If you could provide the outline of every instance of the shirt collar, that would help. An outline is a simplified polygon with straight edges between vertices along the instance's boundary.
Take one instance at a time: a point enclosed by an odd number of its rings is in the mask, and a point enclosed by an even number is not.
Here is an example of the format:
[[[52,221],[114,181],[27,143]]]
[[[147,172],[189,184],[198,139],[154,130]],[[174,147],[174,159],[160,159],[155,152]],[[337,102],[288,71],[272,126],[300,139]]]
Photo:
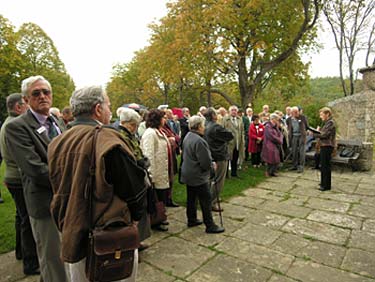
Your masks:
[[[30,108],[31,113],[32,113],[39,123],[39,124],[43,125],[45,124],[47,119],[50,116],[46,115],[43,115],[36,112],[31,109],[33,108]]]

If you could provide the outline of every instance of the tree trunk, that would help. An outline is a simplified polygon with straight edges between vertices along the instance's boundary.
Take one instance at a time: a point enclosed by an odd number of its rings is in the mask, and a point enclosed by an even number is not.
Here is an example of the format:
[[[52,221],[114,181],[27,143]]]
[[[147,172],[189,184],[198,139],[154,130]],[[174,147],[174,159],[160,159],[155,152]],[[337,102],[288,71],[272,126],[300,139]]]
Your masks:
[[[239,87],[241,99],[241,105],[238,106],[240,106],[244,109],[245,108],[247,104],[252,102],[254,92],[254,88],[249,86],[249,80],[247,70],[245,57],[241,57],[241,58],[238,65],[238,77]]]
[[[179,107],[182,108],[184,104],[183,97],[183,78],[180,79],[180,84],[178,88],[179,95],[178,98],[179,96],[178,101]]]
[[[164,94],[163,92],[164,96],[164,104],[168,104],[169,99],[168,95],[169,97],[169,84],[165,83],[164,84],[164,88],[163,90]]]

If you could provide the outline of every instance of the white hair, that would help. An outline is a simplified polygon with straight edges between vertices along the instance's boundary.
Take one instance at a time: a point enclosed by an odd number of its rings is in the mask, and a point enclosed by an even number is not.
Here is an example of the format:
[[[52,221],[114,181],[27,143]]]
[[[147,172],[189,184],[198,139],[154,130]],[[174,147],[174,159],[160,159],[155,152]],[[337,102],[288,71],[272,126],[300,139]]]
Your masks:
[[[228,110],[231,111],[233,109],[239,110],[237,109],[239,108],[235,105],[231,105]]]
[[[52,91],[52,88],[48,80],[43,77],[44,76],[38,75],[36,76],[32,76],[27,78],[23,80],[21,86],[21,90],[24,95],[25,95],[29,94],[27,93],[29,89],[34,83],[38,81],[42,81],[46,83],[51,91]]]
[[[193,115],[195,116],[190,117],[188,121],[188,125],[190,130],[197,130],[200,126],[204,126],[206,120],[204,119],[206,118],[197,115]]]
[[[51,107],[49,110],[49,113],[54,115],[56,116],[60,116],[61,113],[60,112],[59,108],[55,107]]]
[[[120,115],[123,110],[127,108],[124,107],[121,107],[117,108],[116,113],[116,115],[119,119],[120,117]]]
[[[135,110],[127,108],[122,108],[121,112],[120,113],[120,122],[128,122],[126,123],[134,122],[137,124],[139,124],[141,122],[141,118],[140,116]]]

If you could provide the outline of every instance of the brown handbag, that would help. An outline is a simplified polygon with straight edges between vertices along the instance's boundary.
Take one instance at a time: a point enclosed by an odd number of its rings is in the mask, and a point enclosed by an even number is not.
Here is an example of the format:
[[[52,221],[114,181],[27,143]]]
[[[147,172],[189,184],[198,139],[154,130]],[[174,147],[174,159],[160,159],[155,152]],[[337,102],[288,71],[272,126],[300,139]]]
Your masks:
[[[102,226],[95,226],[92,216],[92,204],[95,179],[95,150],[97,135],[101,127],[97,127],[94,134],[90,170],[90,179],[87,186],[88,190],[90,227],[89,236],[89,244],[85,270],[87,279],[92,282],[98,281],[103,282],[115,281],[127,278],[132,274],[134,263],[134,253],[140,244],[138,229],[135,224],[128,224],[121,218],[115,218],[107,222]]]

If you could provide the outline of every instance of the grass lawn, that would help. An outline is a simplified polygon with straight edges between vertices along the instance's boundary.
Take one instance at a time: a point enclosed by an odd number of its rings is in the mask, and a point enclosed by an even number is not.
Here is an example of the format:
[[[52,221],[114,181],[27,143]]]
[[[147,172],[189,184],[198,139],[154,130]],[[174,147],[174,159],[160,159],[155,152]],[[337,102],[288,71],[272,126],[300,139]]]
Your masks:
[[[3,183],[3,179],[5,167],[3,163],[0,168],[0,187],[2,198],[4,199],[4,203],[0,204],[0,253],[8,252],[15,248],[15,229],[14,225],[16,209],[15,208],[14,202],[10,194],[7,189]]]
[[[240,195],[242,191],[255,186],[261,182],[265,179],[264,172],[264,167],[255,169],[252,167],[250,163],[246,162],[243,166],[242,170],[238,170],[239,178],[234,178],[226,179],[222,194],[221,195],[221,199],[224,201],[236,195]],[[186,185],[178,183],[176,176],[173,188],[173,200],[181,205],[186,206]]]
[[[6,188],[3,183],[3,179],[5,167],[3,163],[0,169],[0,185],[1,193],[5,203],[0,204],[0,254],[11,251],[15,248],[15,230],[14,226],[15,214],[15,206],[12,197]],[[253,169],[249,163],[245,163],[242,170],[238,171],[239,178],[226,179],[224,188],[221,197],[223,201],[236,195],[240,195],[242,191],[250,187],[253,187],[264,180],[264,168],[257,169]],[[186,186],[182,184],[178,183],[177,176],[176,176],[174,185],[173,194],[173,200],[181,205],[186,206]]]

